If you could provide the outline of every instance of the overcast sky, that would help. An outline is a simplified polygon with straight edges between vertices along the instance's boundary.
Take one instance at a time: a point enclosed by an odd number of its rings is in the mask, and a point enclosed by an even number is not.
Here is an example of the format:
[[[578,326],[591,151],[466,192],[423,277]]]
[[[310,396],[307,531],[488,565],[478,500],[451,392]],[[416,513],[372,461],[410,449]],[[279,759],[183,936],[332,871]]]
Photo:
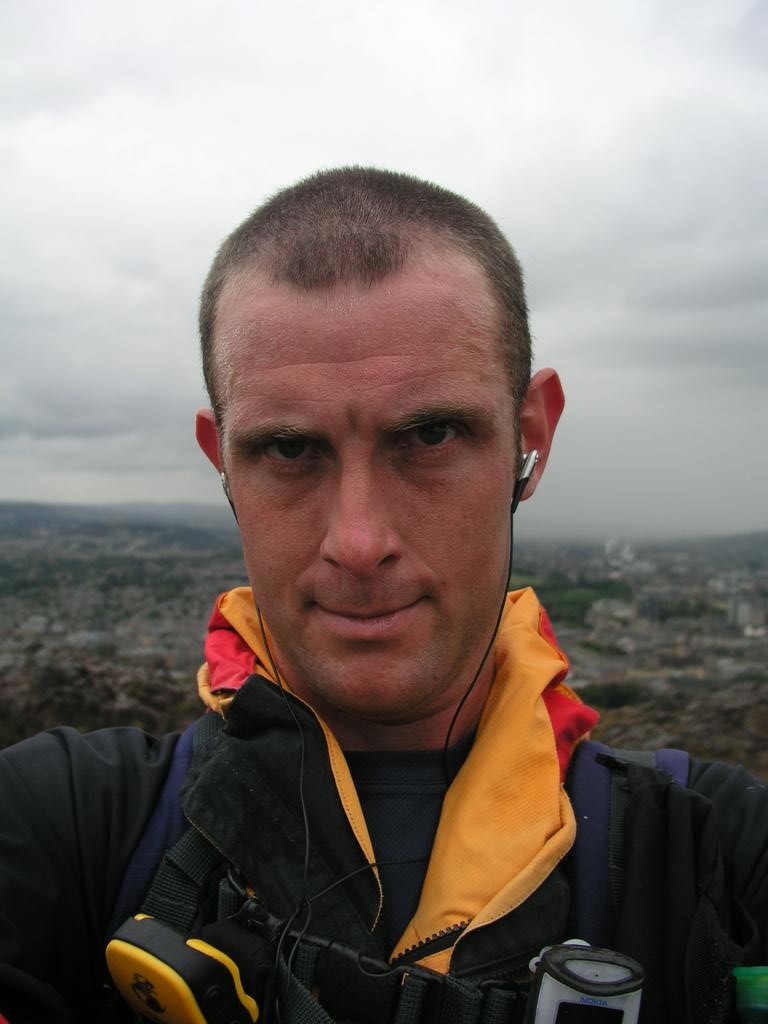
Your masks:
[[[204,402],[196,341],[196,295],[216,246],[236,223],[273,191],[321,167],[361,162],[416,173],[462,193],[486,208],[510,237],[526,269],[537,365],[556,365],[564,381],[568,404],[543,485],[517,518],[524,534],[691,534],[768,528],[766,375],[768,304],[768,2],[749,0],[387,0],[160,2],[5,0],[0,9],[0,156],[2,368],[0,372],[0,498],[74,502],[222,500],[217,478],[194,445],[193,411]]]

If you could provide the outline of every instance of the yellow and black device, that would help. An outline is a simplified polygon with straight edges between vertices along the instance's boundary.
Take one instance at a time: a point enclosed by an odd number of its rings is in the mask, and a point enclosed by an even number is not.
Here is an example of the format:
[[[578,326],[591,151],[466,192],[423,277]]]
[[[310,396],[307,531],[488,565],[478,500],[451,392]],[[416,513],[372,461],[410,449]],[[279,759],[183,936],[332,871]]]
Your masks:
[[[106,949],[107,964],[115,986],[131,1008],[143,1018],[163,1024],[255,1024],[260,1015],[260,1003],[264,993],[251,990],[263,987],[265,962],[262,957],[261,971],[245,972],[248,977],[243,978],[241,969],[230,955],[207,937],[189,937],[155,918],[140,914],[127,920],[114,934]]]

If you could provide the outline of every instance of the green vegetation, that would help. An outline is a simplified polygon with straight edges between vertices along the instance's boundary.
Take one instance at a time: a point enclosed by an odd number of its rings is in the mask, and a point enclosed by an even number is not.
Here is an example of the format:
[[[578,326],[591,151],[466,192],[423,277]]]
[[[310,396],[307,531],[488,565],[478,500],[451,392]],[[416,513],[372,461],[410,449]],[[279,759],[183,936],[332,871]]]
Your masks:
[[[630,682],[617,682],[604,684],[596,683],[587,685],[579,688],[578,695],[587,704],[599,710],[604,710],[645,703],[654,698],[646,685]]]
[[[574,625],[583,625],[588,611],[597,600],[608,599],[627,601],[632,597],[631,587],[626,581],[611,579],[586,580],[580,579],[575,582],[563,574],[555,572],[536,579],[529,579],[528,583],[533,586],[553,622]],[[512,577],[515,582],[521,577]]]
[[[671,618],[687,618],[698,619],[715,611],[713,607],[701,600],[685,599],[663,601],[659,609],[659,621],[663,622]]]
[[[629,655],[627,651],[615,645],[609,644],[603,644],[593,640],[585,639],[580,640],[580,646],[598,654],[625,656]]]

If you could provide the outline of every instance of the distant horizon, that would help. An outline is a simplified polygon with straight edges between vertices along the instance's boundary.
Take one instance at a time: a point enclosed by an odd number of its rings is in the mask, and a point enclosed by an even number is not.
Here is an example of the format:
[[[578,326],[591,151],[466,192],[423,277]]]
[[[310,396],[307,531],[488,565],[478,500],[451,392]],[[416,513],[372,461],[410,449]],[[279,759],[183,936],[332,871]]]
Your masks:
[[[527,541],[538,544],[546,542],[604,544],[619,541],[632,544],[643,544],[736,539],[758,538],[765,534],[768,542],[768,527],[717,532],[662,533],[657,531],[644,533],[601,530],[596,526],[592,532],[560,532],[550,524],[544,525],[539,522],[522,522],[519,511],[515,519],[515,541],[523,544]],[[183,520],[183,512],[198,513],[204,522],[188,524],[229,528],[234,535],[240,533],[228,507],[211,502],[144,500],[101,502],[77,501],[51,501],[5,498],[0,498],[0,509],[10,506],[61,509],[72,511],[111,513],[127,512],[166,513],[162,518],[173,518],[173,510],[178,510],[178,520]]]

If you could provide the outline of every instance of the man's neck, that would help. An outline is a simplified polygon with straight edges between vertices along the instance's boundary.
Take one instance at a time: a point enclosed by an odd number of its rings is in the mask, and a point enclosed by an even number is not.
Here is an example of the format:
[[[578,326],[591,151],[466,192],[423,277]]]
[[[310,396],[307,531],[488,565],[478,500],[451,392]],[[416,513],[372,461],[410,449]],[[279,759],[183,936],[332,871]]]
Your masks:
[[[490,657],[464,702],[455,720],[458,702],[454,701],[426,716],[403,720],[366,719],[347,714],[339,709],[313,700],[311,705],[333,732],[342,749],[350,751],[397,751],[442,750],[447,743],[453,745],[475,731],[493,681],[494,669]]]

